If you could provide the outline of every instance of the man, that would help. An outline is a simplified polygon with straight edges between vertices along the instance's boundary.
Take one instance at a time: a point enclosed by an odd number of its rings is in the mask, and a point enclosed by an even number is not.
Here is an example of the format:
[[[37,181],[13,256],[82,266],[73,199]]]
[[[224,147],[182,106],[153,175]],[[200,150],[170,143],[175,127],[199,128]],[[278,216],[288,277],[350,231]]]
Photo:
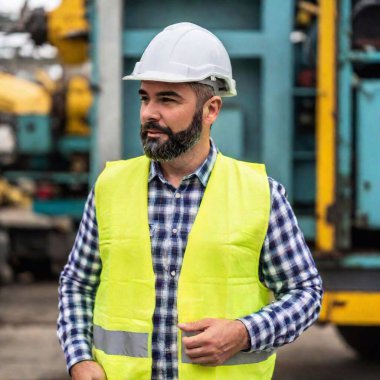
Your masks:
[[[58,333],[71,375],[75,380],[116,379],[271,379],[275,360],[274,349],[292,341],[317,319],[322,294],[321,281],[282,186],[274,180],[267,177],[263,165],[244,163],[222,156],[210,138],[210,128],[217,118],[222,106],[221,96],[236,95],[229,57],[221,42],[210,32],[194,24],[180,23],[166,28],[152,40],[128,80],[140,80],[141,112],[141,137],[145,156],[108,164],[89,196],[74,247],[61,276]],[[271,303],[270,293],[277,299]]]

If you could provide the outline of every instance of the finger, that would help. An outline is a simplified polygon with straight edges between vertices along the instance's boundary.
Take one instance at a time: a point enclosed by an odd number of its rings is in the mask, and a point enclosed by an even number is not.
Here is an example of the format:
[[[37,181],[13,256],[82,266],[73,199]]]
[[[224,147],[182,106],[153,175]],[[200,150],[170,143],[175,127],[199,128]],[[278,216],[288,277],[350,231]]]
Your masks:
[[[217,359],[213,356],[207,355],[209,356],[202,356],[195,358],[191,358],[191,362],[195,364],[198,364],[208,366],[214,366],[218,365],[218,363]]]
[[[183,337],[182,340],[184,345],[186,349],[192,349],[202,347],[204,342],[203,337],[203,333],[201,333],[199,334],[194,336],[188,337]]]
[[[182,331],[189,332],[193,332],[202,331],[209,327],[212,323],[212,319],[206,318],[208,319],[204,319],[193,322],[187,323],[182,323],[178,324],[178,326]]]
[[[185,348],[185,352],[187,356],[191,359],[196,358],[198,358],[202,356],[207,356],[207,354],[204,349],[203,347],[196,347],[198,348],[186,349]]]

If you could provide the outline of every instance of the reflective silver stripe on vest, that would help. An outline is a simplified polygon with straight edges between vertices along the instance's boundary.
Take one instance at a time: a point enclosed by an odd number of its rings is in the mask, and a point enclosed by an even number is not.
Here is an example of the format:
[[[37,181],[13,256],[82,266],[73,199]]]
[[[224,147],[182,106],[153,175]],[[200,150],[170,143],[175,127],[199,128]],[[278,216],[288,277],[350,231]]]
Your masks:
[[[110,355],[118,355],[134,357],[149,357],[148,348],[148,343],[149,333],[140,333],[121,331],[115,331],[103,329],[103,328],[94,324],[93,333],[93,340],[95,348],[99,349]],[[246,353],[240,352],[225,362],[222,366],[229,365],[249,364],[258,363],[264,361],[276,352],[263,352],[257,353]],[[185,348],[182,343],[182,363],[192,364],[190,358],[185,353]]]
[[[113,331],[104,329],[100,326],[94,325],[93,332],[93,341],[95,348],[101,350],[107,354],[112,355],[120,355],[134,357],[142,357],[146,358],[149,357],[148,350],[148,341],[149,333],[140,333],[121,331]]]
[[[247,364],[251,364],[258,363],[264,361],[270,357],[271,355],[276,354],[274,350],[270,352],[263,351],[258,353],[256,352],[248,353],[250,352],[240,352],[222,364],[222,366],[234,365]],[[185,348],[182,343],[182,363],[191,364],[191,360],[185,353]]]

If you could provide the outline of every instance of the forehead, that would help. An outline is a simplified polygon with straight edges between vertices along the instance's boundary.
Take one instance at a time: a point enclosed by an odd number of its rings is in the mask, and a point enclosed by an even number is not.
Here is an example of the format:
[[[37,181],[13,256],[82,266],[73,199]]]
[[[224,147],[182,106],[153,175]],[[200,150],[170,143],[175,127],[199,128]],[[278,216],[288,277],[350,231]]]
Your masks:
[[[177,93],[180,96],[185,99],[195,99],[196,97],[195,93],[189,85],[185,83],[171,83],[167,82],[145,81],[141,81],[140,90],[142,90],[151,96],[159,95],[160,93],[171,92]]]

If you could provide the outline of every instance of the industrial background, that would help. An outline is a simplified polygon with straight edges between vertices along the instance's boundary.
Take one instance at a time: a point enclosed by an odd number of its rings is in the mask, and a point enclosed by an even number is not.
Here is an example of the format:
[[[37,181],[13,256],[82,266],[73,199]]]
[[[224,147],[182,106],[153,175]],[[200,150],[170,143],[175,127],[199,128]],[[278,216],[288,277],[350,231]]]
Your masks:
[[[266,163],[270,175],[284,184],[323,278],[325,293],[319,322],[294,343],[280,350],[274,380],[368,380],[380,378],[380,24],[380,0],[234,0],[205,1],[160,0],[54,0],[16,1],[0,0],[0,380],[62,380],[69,379],[55,334],[57,310],[57,279],[71,249],[86,197],[106,160],[132,157],[140,154],[138,83],[121,83],[122,74],[129,73],[152,37],[165,26],[179,21],[190,21],[210,29],[221,39],[230,54],[239,96],[224,100],[223,111],[213,129],[213,138],[223,153],[239,159]]]

